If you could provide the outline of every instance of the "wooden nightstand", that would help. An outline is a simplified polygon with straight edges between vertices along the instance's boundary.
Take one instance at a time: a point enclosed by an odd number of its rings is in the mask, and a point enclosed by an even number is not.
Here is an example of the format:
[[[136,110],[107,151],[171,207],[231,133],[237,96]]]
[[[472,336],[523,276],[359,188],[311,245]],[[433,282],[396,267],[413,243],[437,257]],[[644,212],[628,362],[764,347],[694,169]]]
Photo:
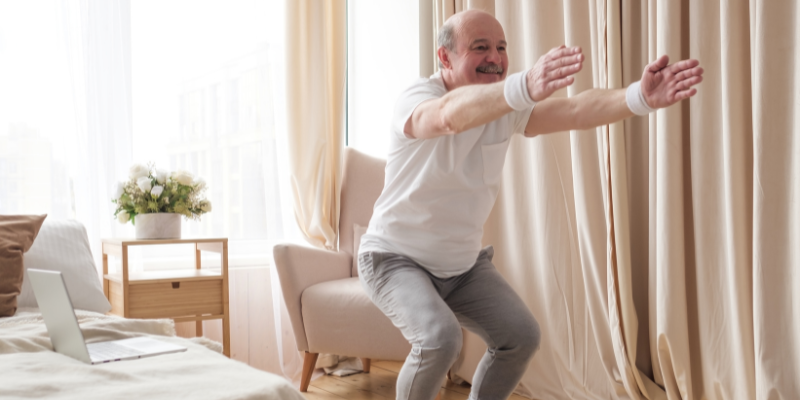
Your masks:
[[[158,240],[113,239],[102,239],[103,267],[103,289],[112,306],[111,313],[128,318],[170,318],[177,322],[196,321],[196,331],[198,336],[202,336],[202,320],[222,319],[223,354],[230,357],[230,323],[228,281],[228,238],[213,238],[211,239],[180,239]],[[128,272],[128,247],[133,246],[166,245],[166,244],[194,244],[196,269],[134,273]],[[220,253],[222,262],[220,272],[201,269],[201,251]],[[122,270],[116,273],[108,274],[108,255],[119,257],[122,264]]]

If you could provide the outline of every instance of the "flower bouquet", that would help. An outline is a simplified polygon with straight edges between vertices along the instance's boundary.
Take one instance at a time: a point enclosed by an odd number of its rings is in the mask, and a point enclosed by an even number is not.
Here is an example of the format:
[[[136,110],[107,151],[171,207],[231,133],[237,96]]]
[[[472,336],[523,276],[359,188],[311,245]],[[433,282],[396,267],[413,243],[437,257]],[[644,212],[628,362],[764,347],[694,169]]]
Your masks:
[[[122,225],[130,221],[135,226],[137,239],[180,238],[180,215],[189,219],[199,220],[201,215],[211,211],[211,202],[205,198],[206,184],[202,178],[194,177],[191,173],[180,170],[170,173],[162,169],[156,169],[154,165],[135,164],[130,169],[128,181],[118,183],[112,200],[117,206],[114,215]]]

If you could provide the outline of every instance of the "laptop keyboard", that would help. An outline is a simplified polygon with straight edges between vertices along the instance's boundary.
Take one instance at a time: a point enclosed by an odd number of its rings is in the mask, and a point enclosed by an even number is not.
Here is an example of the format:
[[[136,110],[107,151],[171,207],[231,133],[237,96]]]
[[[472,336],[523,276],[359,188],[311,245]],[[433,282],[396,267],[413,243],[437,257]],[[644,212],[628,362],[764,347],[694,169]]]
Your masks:
[[[135,349],[112,342],[100,342],[98,343],[92,343],[87,345],[91,359],[94,361],[114,360],[129,357],[145,354],[143,352]]]

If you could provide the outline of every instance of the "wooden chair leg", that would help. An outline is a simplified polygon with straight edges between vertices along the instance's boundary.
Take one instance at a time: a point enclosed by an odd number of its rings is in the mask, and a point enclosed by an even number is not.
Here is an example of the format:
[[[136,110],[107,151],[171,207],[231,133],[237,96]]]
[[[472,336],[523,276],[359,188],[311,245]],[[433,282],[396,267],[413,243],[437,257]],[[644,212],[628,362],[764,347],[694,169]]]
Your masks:
[[[319,354],[317,353],[313,353],[305,352],[304,357],[304,362],[302,372],[300,387],[300,392],[307,392],[317,359]]]
[[[370,371],[371,364],[371,360],[368,358],[361,358],[364,373],[369,373]]]

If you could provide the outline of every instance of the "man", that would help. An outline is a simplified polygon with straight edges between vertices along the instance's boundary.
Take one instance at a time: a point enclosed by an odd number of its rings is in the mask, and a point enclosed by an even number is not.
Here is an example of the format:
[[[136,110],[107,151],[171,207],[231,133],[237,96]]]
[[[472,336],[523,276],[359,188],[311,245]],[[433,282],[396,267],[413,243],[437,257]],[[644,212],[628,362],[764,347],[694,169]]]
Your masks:
[[[507,147],[512,133],[521,131],[528,137],[554,132],[589,129],[674,104],[695,94],[703,72],[697,60],[688,60],[669,65],[665,55],[646,67],[641,80],[627,89],[609,90],[592,89],[570,98],[549,99],[554,92],[571,84],[584,59],[580,48],[560,46],[545,54],[530,70],[507,77],[508,58],[503,28],[493,16],[479,11],[465,11],[450,18],[440,30],[438,54],[441,72],[416,82],[399,97],[395,108],[384,190],[375,205],[373,217],[360,245],[359,268],[361,282],[373,302],[393,321],[413,347],[397,379],[397,399],[433,400],[445,375],[457,357],[462,345],[461,326],[479,335],[488,346],[473,379],[470,400],[505,399],[512,393],[539,345],[540,329],[528,308],[492,266],[492,246],[481,249],[482,228],[495,201]]]

